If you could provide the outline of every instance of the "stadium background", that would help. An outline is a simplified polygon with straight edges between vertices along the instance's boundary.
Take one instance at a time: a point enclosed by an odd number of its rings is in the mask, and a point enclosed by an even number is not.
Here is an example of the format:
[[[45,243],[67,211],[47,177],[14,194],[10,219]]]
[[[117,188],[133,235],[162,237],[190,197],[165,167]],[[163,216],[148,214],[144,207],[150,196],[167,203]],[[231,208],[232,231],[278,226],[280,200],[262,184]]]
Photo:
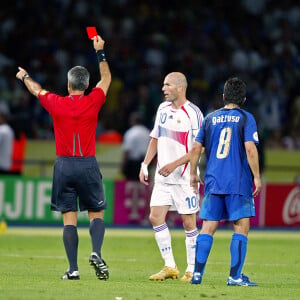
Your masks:
[[[205,114],[222,105],[221,98],[223,83],[229,76],[236,75],[244,79],[248,86],[246,108],[254,114],[258,123],[261,143],[260,156],[268,193],[263,194],[262,217],[257,220],[257,226],[283,226],[296,227],[300,226],[299,198],[300,150],[300,90],[299,86],[300,68],[299,44],[300,7],[295,1],[253,0],[229,1],[184,1],[145,1],[115,0],[107,1],[35,0],[25,1],[17,0],[12,3],[6,2],[2,7],[0,14],[0,101],[7,104],[11,110],[10,121],[17,136],[27,137],[21,176],[12,178],[0,178],[0,215],[10,223],[57,224],[57,216],[52,215],[48,210],[52,163],[55,157],[52,125],[50,117],[15,78],[17,68],[20,64],[47,89],[59,93],[66,94],[66,73],[73,65],[85,65],[91,73],[91,87],[99,77],[95,55],[85,32],[85,26],[95,26],[106,41],[106,52],[111,68],[113,79],[106,105],[100,113],[97,138],[108,137],[107,141],[97,143],[97,157],[105,178],[106,190],[112,202],[106,218],[107,224],[124,224],[147,225],[147,198],[149,192],[136,183],[124,182],[119,171],[121,152],[120,144],[113,144],[115,136],[121,136],[128,127],[128,116],[130,111],[137,110],[144,116],[144,123],[151,129],[156,108],[162,100],[161,86],[164,77],[168,72],[176,70],[186,74],[189,82],[188,99],[196,103]],[[285,223],[283,214],[287,210],[291,216],[286,219],[292,223]],[[128,217],[121,222],[115,212]],[[280,219],[281,223],[273,223],[274,219]],[[268,221],[268,214],[273,215],[273,219]]]

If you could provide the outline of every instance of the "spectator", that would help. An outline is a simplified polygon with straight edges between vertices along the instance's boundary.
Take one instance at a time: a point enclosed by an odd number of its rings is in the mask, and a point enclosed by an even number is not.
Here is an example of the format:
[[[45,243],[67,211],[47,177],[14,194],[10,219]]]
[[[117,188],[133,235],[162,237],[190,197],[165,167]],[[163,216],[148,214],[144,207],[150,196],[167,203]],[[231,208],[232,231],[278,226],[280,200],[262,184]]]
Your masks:
[[[33,102],[25,100],[30,108],[20,99],[18,86],[10,86],[9,77],[17,61],[30,67],[35,73],[39,81],[51,84],[57,92],[65,91],[65,87],[60,76],[75,62],[88,65],[93,63],[93,50],[88,55],[84,43],[77,43],[74,50],[73,41],[78,40],[86,33],[83,24],[98,24],[100,18],[103,23],[100,27],[104,34],[112,36],[110,51],[110,66],[115,79],[108,94],[109,102],[102,112],[102,122],[106,130],[114,129],[123,134],[128,125],[128,118],[123,117],[124,112],[130,111],[131,103],[123,103],[124,88],[128,94],[139,97],[137,90],[140,83],[145,81],[152,101],[141,101],[141,108],[148,119],[145,125],[150,128],[149,120],[154,120],[155,112],[151,106],[157,107],[157,87],[163,79],[161,74],[180,67],[183,73],[189,74],[190,94],[201,98],[201,103],[197,103],[205,112],[218,88],[223,86],[225,79],[235,73],[241,73],[243,78],[249,74],[258,88],[258,93],[262,95],[268,84],[266,80],[273,73],[287,97],[286,101],[291,104],[295,96],[299,94],[300,54],[299,48],[300,42],[298,31],[300,20],[300,10],[297,1],[260,0],[224,1],[194,1],[182,8],[181,1],[175,0],[171,7],[162,1],[111,1],[107,2],[94,0],[73,2],[64,0],[32,1],[25,3],[19,0],[14,3],[7,2],[3,5],[0,15],[0,96],[10,94],[13,101],[7,97],[11,113],[21,120],[31,118],[25,131],[28,138],[39,138],[40,127],[45,130],[44,114],[39,114]],[[259,98],[258,105],[254,105],[248,110],[257,115],[258,110],[262,112],[261,120],[271,117],[268,109],[278,109],[268,104],[262,109],[264,98]],[[191,84],[199,79],[206,84],[205,96],[201,87]],[[23,39],[22,51],[18,51],[21,35]],[[280,119],[279,127],[285,126],[286,119]],[[51,62],[46,70],[42,69],[45,61]],[[37,16],[34,22],[30,15]],[[119,122],[110,122],[117,117]],[[40,26],[36,31],[36,21]],[[284,104],[280,110],[287,109]],[[222,51],[218,51],[218,46],[222,47]],[[92,74],[91,78],[97,77]]]
[[[10,125],[8,124],[9,110],[8,106],[5,102],[1,102],[0,105],[0,174],[9,174],[12,164],[13,145],[14,139],[14,132]]]
[[[125,132],[123,140],[123,151],[122,172],[128,180],[139,180],[139,172],[141,164],[146,153],[148,144],[150,140],[149,136],[150,132],[148,128],[142,124],[142,119],[140,114],[136,112],[132,112],[129,118],[130,120],[130,128]]]

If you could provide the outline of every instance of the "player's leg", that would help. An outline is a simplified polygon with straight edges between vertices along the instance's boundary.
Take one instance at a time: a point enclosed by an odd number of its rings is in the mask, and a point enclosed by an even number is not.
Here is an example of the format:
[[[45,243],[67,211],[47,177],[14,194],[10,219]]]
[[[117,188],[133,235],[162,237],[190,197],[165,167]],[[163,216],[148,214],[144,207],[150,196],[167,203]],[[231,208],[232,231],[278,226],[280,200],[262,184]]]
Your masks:
[[[155,238],[162,257],[164,261],[164,266],[162,270],[157,273],[150,276],[149,279],[152,280],[160,280],[162,281],[169,278],[176,279],[179,275],[179,271],[176,265],[173,253],[172,246],[171,235],[168,227],[165,221],[165,217],[168,211],[169,207],[167,206],[158,207],[153,205],[150,210],[150,214],[149,218],[154,230]]]
[[[172,200],[169,191],[169,186],[164,184],[155,184],[152,193],[150,203],[150,211],[149,220],[153,227],[155,238],[162,257],[164,261],[164,265],[163,269],[159,272],[150,276],[149,279],[152,280],[164,280],[168,278],[178,278],[179,274],[174,257],[172,247],[171,235],[167,224],[166,223],[166,216],[172,203]]]
[[[258,284],[250,282],[249,278],[243,275],[242,272],[247,252],[248,235],[250,228],[250,216],[254,215],[253,208],[254,210],[251,197],[247,200],[244,196],[236,195],[231,195],[229,199],[225,201],[228,202],[228,210],[230,219],[236,219],[233,223],[234,233],[232,236],[230,247],[231,260],[230,267],[230,272],[227,284],[230,285],[243,285],[254,286]]]
[[[202,228],[201,229],[200,233],[197,238],[196,243],[196,253],[195,262],[194,275],[200,276],[196,274],[199,274],[203,277],[205,269],[208,258],[212,247],[213,241],[213,236],[218,227],[219,221],[217,221],[203,220]]]
[[[247,251],[248,235],[250,224],[250,219],[248,218],[244,218],[233,222],[235,223],[234,224],[234,233],[232,236],[230,247],[231,261],[230,271],[230,275],[233,279],[237,279],[241,277],[241,274],[245,259]]]
[[[150,209],[149,219],[153,227],[155,238],[162,257],[164,259],[165,265],[172,268],[176,267],[175,259],[174,258],[172,249],[171,236],[168,226],[165,221],[166,215],[169,209],[169,206],[152,206]]]
[[[195,258],[195,251],[196,239],[198,234],[198,230],[196,220],[196,214],[199,210],[200,207],[199,202],[199,195],[195,194],[189,183],[188,184],[172,185],[171,190],[172,198],[177,211],[181,215],[183,226],[185,230],[186,237],[185,241],[186,249],[187,267],[183,276],[180,280],[183,282],[190,282],[194,270]]]
[[[186,250],[187,268],[186,268],[184,276],[180,279],[182,282],[190,282],[192,278],[193,273],[195,264],[196,240],[198,235],[198,229],[196,223],[196,215],[195,213],[193,214],[185,215],[181,215],[185,232],[186,237],[185,240]]]
[[[197,238],[196,244],[196,248],[195,267],[191,283],[196,284],[200,284],[202,281],[202,277],[204,273],[206,265],[213,243],[213,236],[217,229],[219,224],[219,220],[224,219],[224,201],[222,196],[216,195],[206,195],[203,200],[202,205],[200,212],[200,218],[203,219],[203,222],[201,230]]]

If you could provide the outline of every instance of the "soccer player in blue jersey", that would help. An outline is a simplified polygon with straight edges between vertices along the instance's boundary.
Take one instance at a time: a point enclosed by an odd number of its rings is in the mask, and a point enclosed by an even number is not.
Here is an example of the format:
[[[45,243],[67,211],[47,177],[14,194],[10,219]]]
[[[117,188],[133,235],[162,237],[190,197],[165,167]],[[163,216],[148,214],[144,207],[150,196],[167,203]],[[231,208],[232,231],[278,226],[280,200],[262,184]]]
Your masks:
[[[232,221],[234,232],[232,236],[230,248],[231,259],[230,272],[227,285],[232,286],[256,286],[256,282],[251,282],[248,277],[241,273],[246,256],[248,239],[248,234],[250,227],[250,218],[255,216],[254,197],[259,193],[262,187],[260,176],[257,146],[258,140],[257,127],[253,115],[241,108],[246,99],[246,84],[238,78],[230,78],[225,82],[223,94],[224,107],[207,115],[204,119],[191,151],[186,155],[159,170],[160,174],[167,176],[178,166],[190,161],[191,171],[190,182],[196,192],[198,191],[198,184],[200,180],[196,170],[203,147],[205,148],[206,158],[206,168],[204,177],[205,193],[199,217],[204,221],[196,242],[196,250],[195,267],[191,283],[200,285],[213,242],[213,237],[221,220]],[[253,192],[253,182],[255,187]]]

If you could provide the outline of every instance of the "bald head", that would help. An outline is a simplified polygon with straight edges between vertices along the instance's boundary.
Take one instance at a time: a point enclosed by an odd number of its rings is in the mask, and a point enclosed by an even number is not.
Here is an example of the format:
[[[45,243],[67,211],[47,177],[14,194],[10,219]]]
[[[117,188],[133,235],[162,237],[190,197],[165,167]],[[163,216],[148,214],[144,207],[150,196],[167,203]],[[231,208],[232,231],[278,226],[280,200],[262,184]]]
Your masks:
[[[171,73],[170,73],[166,76],[170,81],[171,82],[178,87],[181,86],[185,89],[187,88],[187,80],[184,74],[183,74],[179,72],[173,72]]]
[[[171,73],[170,73],[165,77],[162,89],[163,93],[164,91],[165,100],[172,102],[172,104],[176,109],[177,105],[179,107],[185,103],[186,99],[187,81],[185,75],[179,72],[173,72]]]

